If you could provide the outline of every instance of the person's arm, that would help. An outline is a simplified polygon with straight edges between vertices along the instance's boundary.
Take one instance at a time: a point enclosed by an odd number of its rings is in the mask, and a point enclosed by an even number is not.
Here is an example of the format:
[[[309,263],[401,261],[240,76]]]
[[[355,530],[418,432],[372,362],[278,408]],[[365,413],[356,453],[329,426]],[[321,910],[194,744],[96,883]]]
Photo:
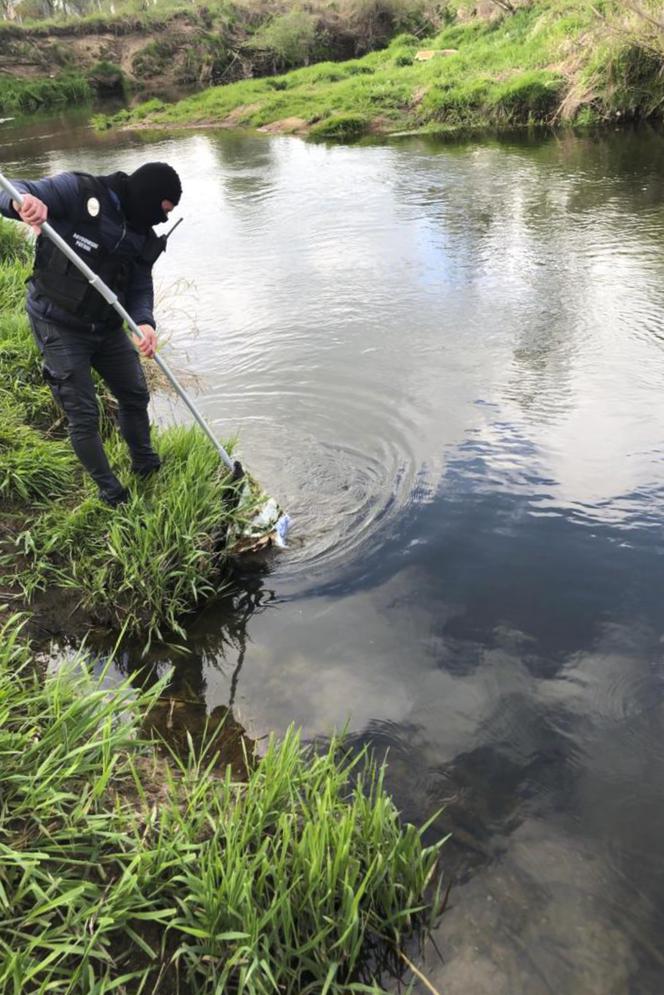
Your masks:
[[[20,193],[24,195],[24,205],[20,213],[7,193],[0,189],[0,214],[7,218],[27,223],[38,230],[41,223],[49,218],[58,219],[73,217],[78,210],[79,196],[79,187],[78,178],[72,173],[63,173],[39,180],[15,181],[13,184]]]
[[[139,340],[134,336],[134,341],[143,355],[152,358],[156,352],[157,340],[153,310],[154,306],[154,292],[151,265],[140,262],[135,264],[126,293],[125,308],[144,334],[144,340]]]

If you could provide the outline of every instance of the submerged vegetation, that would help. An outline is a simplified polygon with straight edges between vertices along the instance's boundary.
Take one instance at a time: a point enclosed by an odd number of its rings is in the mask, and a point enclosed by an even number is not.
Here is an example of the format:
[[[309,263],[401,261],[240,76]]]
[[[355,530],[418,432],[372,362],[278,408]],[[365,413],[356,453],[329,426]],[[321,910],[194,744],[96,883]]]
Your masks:
[[[4,502],[0,523],[3,583],[29,603],[42,591],[68,590],[93,621],[139,636],[147,646],[153,638],[181,632],[181,618],[223,587],[226,530],[241,518],[233,499],[238,485],[229,479],[209,441],[196,429],[177,427],[154,431],[164,464],[162,472],[145,481],[131,477],[131,500],[119,509],[111,509],[98,499],[93,483],[83,475],[66,438],[61,414],[42,379],[39,355],[21,310],[30,248],[14,224],[4,223],[1,228],[0,301],[0,493]],[[112,417],[112,409],[107,405],[102,420],[107,452],[125,480],[130,480],[129,456]]]
[[[625,6],[609,0],[536,0],[532,2],[494,5],[494,17],[472,16],[469,4],[461,5],[440,32],[427,38],[410,33],[398,35],[384,50],[344,62],[324,62],[275,77],[249,80],[212,88],[174,104],[155,108],[149,113],[124,111],[102,124],[170,126],[185,125],[242,125],[311,133],[312,137],[354,138],[366,133],[432,130],[572,122],[586,124],[607,119],[658,116],[664,103],[664,54],[656,50],[648,34],[649,21],[636,15],[626,22]]]
[[[110,691],[76,662],[40,682],[14,622],[0,629],[0,761],[3,772],[3,802],[0,812],[0,988],[5,993],[57,992],[61,995],[158,992],[310,995],[381,991],[366,971],[367,955],[380,944],[397,954],[416,925],[440,908],[438,891],[423,899],[435,870],[440,845],[424,848],[421,831],[402,825],[382,785],[382,771],[344,754],[336,739],[320,755],[304,749],[292,729],[279,743],[273,739],[243,784],[218,767],[212,741],[181,759],[140,738],[140,716],[149,711],[163,685],[139,695],[127,684]]]

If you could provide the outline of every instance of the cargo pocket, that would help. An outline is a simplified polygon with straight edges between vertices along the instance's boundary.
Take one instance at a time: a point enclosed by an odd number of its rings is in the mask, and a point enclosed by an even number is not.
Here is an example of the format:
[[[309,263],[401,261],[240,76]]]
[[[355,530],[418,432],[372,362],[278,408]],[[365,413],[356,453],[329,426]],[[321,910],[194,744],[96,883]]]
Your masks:
[[[46,346],[61,342],[56,327],[49,322],[31,317],[31,327],[37,344],[42,351]]]
[[[61,374],[56,374],[45,365],[42,365],[42,373],[44,380],[50,388],[56,402],[66,413],[67,407],[66,408],[67,395],[66,386],[71,377],[71,373]]]

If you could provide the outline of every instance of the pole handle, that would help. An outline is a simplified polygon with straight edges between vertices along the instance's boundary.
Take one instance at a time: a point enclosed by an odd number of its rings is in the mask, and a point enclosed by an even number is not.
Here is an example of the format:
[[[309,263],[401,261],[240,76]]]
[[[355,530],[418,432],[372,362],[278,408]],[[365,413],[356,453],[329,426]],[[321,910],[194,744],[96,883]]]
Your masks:
[[[23,196],[13,185],[9,180],[0,173],[0,185],[11,198],[19,204],[19,207],[22,206],[23,200]]]

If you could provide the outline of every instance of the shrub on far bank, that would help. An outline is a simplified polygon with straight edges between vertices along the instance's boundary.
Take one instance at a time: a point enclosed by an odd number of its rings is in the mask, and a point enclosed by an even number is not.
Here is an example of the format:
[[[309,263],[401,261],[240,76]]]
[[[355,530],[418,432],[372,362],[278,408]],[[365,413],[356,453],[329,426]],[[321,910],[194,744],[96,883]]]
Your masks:
[[[62,75],[53,79],[13,79],[0,76],[0,112],[11,114],[28,113],[37,110],[61,105],[83,103],[92,100],[93,90],[86,78],[81,75],[72,73]]]
[[[306,10],[292,9],[286,13],[279,15],[260,27],[247,43],[253,48],[262,49],[271,54],[276,69],[282,69],[307,64],[313,56],[317,42],[317,18]]]

